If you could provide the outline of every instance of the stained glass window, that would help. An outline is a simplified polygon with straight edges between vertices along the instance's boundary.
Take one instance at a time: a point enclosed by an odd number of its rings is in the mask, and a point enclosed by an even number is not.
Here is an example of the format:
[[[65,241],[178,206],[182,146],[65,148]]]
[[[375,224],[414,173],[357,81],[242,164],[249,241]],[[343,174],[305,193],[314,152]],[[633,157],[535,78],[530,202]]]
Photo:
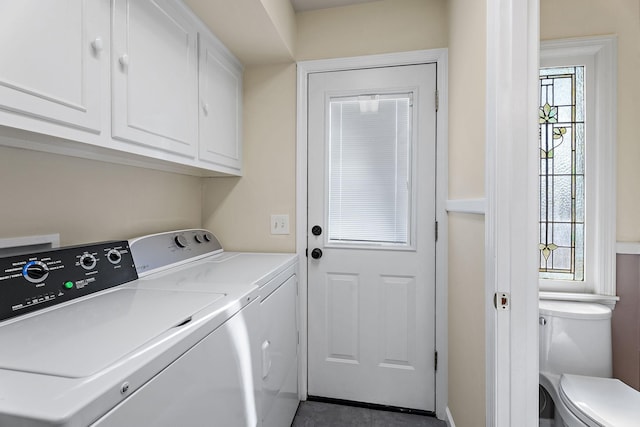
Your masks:
[[[584,281],[585,225],[585,168],[584,155],[585,149],[584,66],[545,68],[540,70],[539,91],[539,128],[540,160],[539,175],[540,193],[539,244],[540,278],[548,279]]]

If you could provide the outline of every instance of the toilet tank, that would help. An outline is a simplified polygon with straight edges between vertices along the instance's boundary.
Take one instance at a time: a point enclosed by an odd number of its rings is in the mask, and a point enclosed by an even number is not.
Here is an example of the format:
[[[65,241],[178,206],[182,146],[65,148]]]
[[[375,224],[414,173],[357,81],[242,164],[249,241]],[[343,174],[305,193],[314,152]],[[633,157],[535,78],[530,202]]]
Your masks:
[[[540,300],[539,305],[539,355],[540,371],[555,374],[567,373],[571,374],[602,377],[612,377],[611,314],[611,308],[600,304],[562,301]]]

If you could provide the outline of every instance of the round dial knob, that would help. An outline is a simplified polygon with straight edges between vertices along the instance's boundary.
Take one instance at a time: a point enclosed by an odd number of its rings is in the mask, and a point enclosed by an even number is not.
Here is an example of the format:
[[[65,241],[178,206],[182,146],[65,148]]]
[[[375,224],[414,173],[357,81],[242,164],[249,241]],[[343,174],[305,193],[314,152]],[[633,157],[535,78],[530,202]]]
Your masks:
[[[28,281],[32,283],[39,283],[43,282],[47,278],[49,274],[49,270],[47,266],[43,262],[37,261],[31,261],[24,266],[22,272],[24,278]]]
[[[81,267],[87,270],[89,270],[93,269],[96,265],[97,261],[95,257],[91,254],[85,253],[80,258],[80,262],[79,262]]]
[[[204,235],[195,234],[195,241],[198,243],[204,243],[205,241]]]
[[[210,242],[211,240],[211,234],[209,233],[205,233],[203,236],[203,237],[206,242]]]
[[[111,249],[107,254],[107,258],[109,262],[115,265],[115,264],[119,264],[122,258],[122,256],[120,252],[116,249]]]
[[[176,244],[179,248],[185,248],[187,245],[188,247],[188,242],[186,238],[182,235],[177,235],[179,236],[175,236],[174,240]]]

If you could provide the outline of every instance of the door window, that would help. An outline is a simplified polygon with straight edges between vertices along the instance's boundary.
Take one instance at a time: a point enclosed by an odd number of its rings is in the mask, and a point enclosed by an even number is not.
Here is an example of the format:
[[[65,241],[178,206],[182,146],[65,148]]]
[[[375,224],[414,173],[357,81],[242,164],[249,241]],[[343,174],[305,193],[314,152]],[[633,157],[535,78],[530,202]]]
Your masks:
[[[412,166],[411,156],[412,148],[412,93],[397,94],[379,94],[343,97],[329,97],[328,102],[329,115],[327,188],[328,212],[328,244],[337,244],[391,246],[411,246]]]

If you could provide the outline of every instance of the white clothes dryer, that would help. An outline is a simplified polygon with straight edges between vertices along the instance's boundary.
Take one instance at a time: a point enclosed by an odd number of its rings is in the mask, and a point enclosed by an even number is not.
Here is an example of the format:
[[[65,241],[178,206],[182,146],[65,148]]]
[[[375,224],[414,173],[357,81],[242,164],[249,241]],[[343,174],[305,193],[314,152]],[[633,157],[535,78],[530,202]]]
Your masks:
[[[294,395],[290,395],[291,384],[277,380],[276,404],[266,407],[269,377],[287,377],[289,372],[274,372],[277,363],[267,363],[270,354],[263,347],[284,346],[291,354],[291,344],[265,338],[265,318],[262,308],[271,295],[288,295],[293,288],[294,298],[284,298],[283,310],[294,311],[285,321],[293,324],[289,335],[295,335],[295,285],[296,257],[291,254],[229,254],[224,252],[213,235],[205,230],[182,230],[124,242],[110,242],[0,259],[0,425],[39,426],[101,426],[151,425],[158,426],[252,426],[268,424],[270,414],[284,413],[292,418],[291,407],[298,402],[296,381]],[[153,260],[148,264],[140,264],[138,280],[131,252],[142,260]],[[297,366],[295,343],[292,354],[284,363]]]

